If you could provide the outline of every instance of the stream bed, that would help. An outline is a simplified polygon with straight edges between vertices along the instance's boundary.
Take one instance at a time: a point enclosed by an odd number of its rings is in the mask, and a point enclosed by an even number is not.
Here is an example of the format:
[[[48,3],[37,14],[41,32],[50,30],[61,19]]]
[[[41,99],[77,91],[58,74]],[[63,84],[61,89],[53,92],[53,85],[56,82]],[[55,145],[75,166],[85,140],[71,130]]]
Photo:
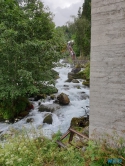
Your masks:
[[[89,88],[83,85],[82,84],[83,80],[82,79],[78,79],[79,83],[68,82],[64,82],[68,79],[68,73],[71,72],[72,68],[69,63],[65,63],[61,62],[64,60],[60,60],[60,66],[53,69],[59,73],[59,77],[56,81],[56,85],[55,85],[58,90],[58,94],[54,94],[57,96],[62,92],[68,95],[70,101],[69,105],[65,105],[63,106],[59,105],[59,107],[57,110],[49,114],[52,114],[53,123],[49,124],[43,123],[44,117],[46,116],[47,112],[39,112],[38,110],[39,106],[39,102],[40,102],[45,105],[51,104],[55,101],[54,100],[50,100],[49,97],[44,101],[33,101],[34,109],[30,111],[29,115],[17,122],[12,124],[4,123],[0,122],[0,131],[2,134],[8,132],[6,133],[10,133],[13,129],[20,130],[20,131],[25,128],[27,132],[34,128],[36,132],[41,131],[42,132],[44,136],[50,137],[55,133],[59,131],[62,133],[66,132],[70,126],[71,119],[74,117],[80,117],[85,115],[85,110],[83,109],[87,107],[85,106],[89,106]],[[29,119],[30,118],[34,119],[32,123],[27,123],[27,119]]]

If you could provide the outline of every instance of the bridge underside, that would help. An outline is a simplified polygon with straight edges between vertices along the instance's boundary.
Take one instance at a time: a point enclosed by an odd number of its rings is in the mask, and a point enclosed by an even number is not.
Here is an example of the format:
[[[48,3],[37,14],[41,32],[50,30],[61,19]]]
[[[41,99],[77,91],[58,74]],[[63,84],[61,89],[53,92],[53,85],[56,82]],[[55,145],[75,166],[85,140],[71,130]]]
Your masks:
[[[125,137],[125,0],[92,0],[92,25],[91,34],[92,32],[91,39],[91,63],[90,86],[90,137],[92,137],[92,134],[96,132],[101,134],[108,133],[112,134],[112,131],[116,131],[121,136]]]

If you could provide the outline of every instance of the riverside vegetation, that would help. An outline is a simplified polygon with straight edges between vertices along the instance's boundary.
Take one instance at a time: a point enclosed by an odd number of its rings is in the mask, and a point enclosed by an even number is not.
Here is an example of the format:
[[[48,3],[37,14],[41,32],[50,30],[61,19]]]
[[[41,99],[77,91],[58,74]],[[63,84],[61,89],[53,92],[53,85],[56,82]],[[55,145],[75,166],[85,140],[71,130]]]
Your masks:
[[[28,0],[21,6],[22,1],[17,2],[16,0],[2,0],[0,3],[0,53],[1,57],[0,64],[0,118],[7,119],[12,119],[19,115],[23,111],[30,107],[30,103],[28,103],[27,98],[33,95],[44,93],[52,93],[56,90],[49,85],[54,84],[53,71],[51,70],[54,66],[54,62],[57,62],[63,54],[62,51],[64,49],[66,41],[62,32],[55,28],[55,25],[52,20],[53,16],[49,9],[45,7],[41,1],[37,0]]]
[[[99,144],[99,141],[97,142],[91,140],[86,143],[86,149],[84,150],[75,148],[67,145],[69,147],[66,149],[62,149],[57,146],[56,141],[60,136],[60,132],[55,135],[54,135],[52,140],[51,141],[48,139],[42,136],[42,133],[38,135],[36,134],[34,130],[34,137],[30,138],[27,132],[24,130],[25,131],[20,134],[19,132],[15,131],[13,136],[7,136],[3,139],[6,139],[4,143],[0,143],[0,165],[3,166],[57,166],[107,166],[111,165],[118,166],[125,165],[125,145],[124,147],[125,141],[122,139],[117,137],[113,138],[109,137],[108,135],[109,140],[114,139],[112,140],[116,143],[111,147],[104,139]],[[108,164],[108,159],[120,159],[121,163],[112,164]],[[65,139],[65,143],[66,145],[66,141]]]

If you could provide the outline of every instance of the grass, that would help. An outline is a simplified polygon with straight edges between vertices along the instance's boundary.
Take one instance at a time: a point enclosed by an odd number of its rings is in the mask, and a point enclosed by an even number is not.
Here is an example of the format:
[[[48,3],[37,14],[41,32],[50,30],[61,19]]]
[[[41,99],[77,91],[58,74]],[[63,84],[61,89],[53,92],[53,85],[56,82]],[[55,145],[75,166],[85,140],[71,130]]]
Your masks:
[[[16,131],[15,131],[14,135],[8,136],[5,137],[5,141],[1,143],[0,144],[0,166],[109,166],[108,162],[107,164],[108,159],[122,159],[122,164],[113,164],[114,166],[118,166],[122,165],[125,166],[125,142],[124,140],[120,138],[113,141],[118,141],[113,145],[118,145],[116,146],[109,146],[108,142],[104,140],[98,141],[94,141],[90,140],[87,144],[85,152],[80,149],[77,149],[71,146],[68,147],[68,149],[63,149],[58,147],[55,140],[59,139],[59,134],[54,135],[52,140],[45,138],[42,134],[42,133],[38,135],[34,130],[34,136],[30,137],[26,131],[20,133]]]

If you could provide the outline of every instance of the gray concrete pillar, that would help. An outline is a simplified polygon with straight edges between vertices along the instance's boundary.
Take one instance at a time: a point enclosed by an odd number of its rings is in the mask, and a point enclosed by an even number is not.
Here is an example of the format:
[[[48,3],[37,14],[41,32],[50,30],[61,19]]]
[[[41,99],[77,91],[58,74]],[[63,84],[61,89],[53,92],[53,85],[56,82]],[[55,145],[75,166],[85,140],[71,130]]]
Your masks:
[[[112,131],[116,131],[121,136],[125,137],[125,0],[92,0],[92,12],[91,45],[91,61],[90,84],[90,132],[90,137],[93,135],[91,134],[96,132],[101,134],[108,133],[112,134]]]

